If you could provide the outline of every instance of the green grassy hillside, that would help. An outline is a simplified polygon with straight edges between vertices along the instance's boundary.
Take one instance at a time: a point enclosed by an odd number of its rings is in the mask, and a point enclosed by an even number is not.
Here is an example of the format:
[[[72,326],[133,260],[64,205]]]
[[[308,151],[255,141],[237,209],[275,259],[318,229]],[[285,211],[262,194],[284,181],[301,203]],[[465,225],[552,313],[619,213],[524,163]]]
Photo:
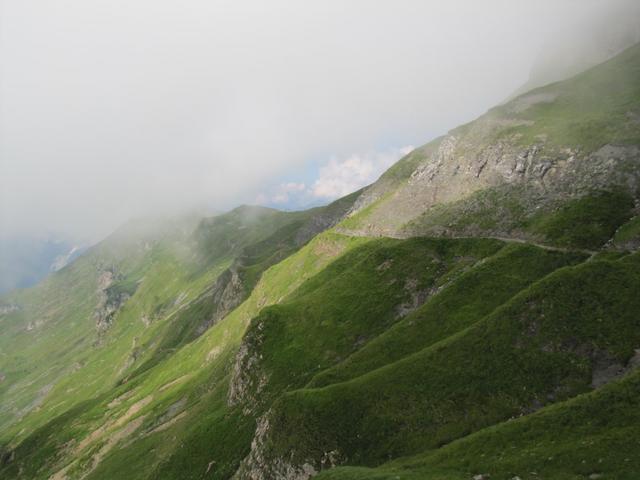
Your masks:
[[[58,471],[61,478],[83,477],[90,474],[92,478],[113,478],[113,472],[126,472],[130,478],[158,478],[154,472],[162,471],[162,478],[201,478],[203,470],[212,459],[226,468],[216,468],[216,478],[223,478],[231,473],[248,449],[253,432],[254,421],[229,408],[226,400],[232,363],[247,324],[262,308],[283,298],[308,278],[324,268],[327,263],[368,240],[323,234],[313,240],[298,252],[267,271],[248,299],[230,314],[195,340],[124,383],[110,385],[108,391],[76,406],[60,416],[50,415],[50,420],[32,433],[5,457],[4,467],[0,473],[8,478],[47,478]],[[209,439],[212,431],[220,432],[228,430],[235,436],[214,449],[210,442],[202,443],[203,437]],[[128,449],[114,448],[118,442],[127,439]],[[184,463],[190,464],[189,473],[185,473]],[[183,444],[192,447],[183,450]]]
[[[635,313],[640,305],[640,277],[637,272],[638,258],[630,257],[615,261],[593,261],[557,270],[522,291],[480,321],[422,349],[346,382],[333,384],[326,387],[291,391],[278,401],[269,417],[272,429],[266,452],[275,457],[288,458],[288,452],[294,451],[300,462],[322,458],[323,452],[335,452],[336,456],[355,464],[374,465],[398,456],[436,448],[488,426],[535,411],[543,406],[589,391],[607,380],[612,366],[623,369],[634,355],[640,340],[640,324]]]
[[[638,411],[640,396],[640,375],[636,372],[599,390],[581,395],[572,400],[544,408],[535,413],[487,428],[437,450],[387,463],[375,469],[345,467],[327,471],[318,476],[319,479],[390,479],[461,480],[480,475],[500,480],[518,478],[525,479],[548,478],[567,480],[603,478],[630,480],[637,478],[640,467],[638,452],[640,448],[637,438],[639,418]]]
[[[0,317],[3,330],[0,336],[0,370],[4,378],[0,384],[2,440],[14,442],[48,419],[147,370],[180,347],[192,341],[212,324],[216,311],[224,300],[232,310],[246,298],[264,270],[307,242],[311,236],[326,227],[349,206],[349,198],[323,208],[291,213],[253,207],[242,207],[224,215],[201,221],[192,218],[168,221],[160,220],[132,222],[86,253],[73,264],[50,277],[41,285],[2,297],[2,303],[19,307]],[[231,267],[242,272],[234,278],[233,288],[228,288]],[[225,293],[224,299],[214,295],[218,291]]]
[[[132,222],[36,287],[2,296],[0,305],[0,479],[241,479],[428,479],[634,479],[640,475],[640,370],[640,228],[638,218],[640,170],[639,119],[640,45],[610,61],[572,79],[529,92],[409,154],[371,186],[327,206],[297,213],[245,206],[215,217]]]

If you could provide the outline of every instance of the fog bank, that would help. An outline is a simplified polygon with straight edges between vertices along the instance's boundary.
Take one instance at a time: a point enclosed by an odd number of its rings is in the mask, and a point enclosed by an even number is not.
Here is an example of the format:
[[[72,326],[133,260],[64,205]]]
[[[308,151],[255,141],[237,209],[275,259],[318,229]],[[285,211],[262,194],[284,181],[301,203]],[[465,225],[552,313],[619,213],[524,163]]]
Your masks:
[[[170,212],[203,205],[220,209],[254,198],[288,172],[314,167],[321,177],[305,180],[307,185],[328,197],[357,185],[336,159],[378,158],[374,152],[401,151],[405,146],[421,144],[477,116],[528,81],[533,64],[540,68],[531,75],[536,83],[568,72],[573,54],[544,63],[559,44],[588,57],[599,48],[588,46],[595,27],[608,43],[622,24],[639,25],[637,2],[618,0],[503,0],[434,2],[401,0],[376,2],[215,1],[139,0],[132,2],[113,0],[3,0],[0,6],[0,224],[3,234],[33,234],[51,231],[85,239],[98,239],[129,218],[151,212]],[[356,165],[353,173],[368,180],[372,174]],[[325,177],[334,171],[339,183]],[[301,190],[293,177],[288,183]],[[616,46],[629,40],[611,40]]]

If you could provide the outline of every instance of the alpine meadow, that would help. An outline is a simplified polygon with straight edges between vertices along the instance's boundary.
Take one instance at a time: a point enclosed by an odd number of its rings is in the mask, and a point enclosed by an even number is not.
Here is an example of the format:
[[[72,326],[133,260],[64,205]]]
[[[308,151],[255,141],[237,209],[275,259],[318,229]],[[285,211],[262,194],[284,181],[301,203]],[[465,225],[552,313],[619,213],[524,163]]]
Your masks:
[[[213,213],[171,213],[131,219],[34,285],[0,294],[0,478],[20,480],[161,480],[214,479],[257,480],[534,480],[640,479],[640,44],[636,43],[597,63],[563,78],[516,94],[473,120],[409,152],[368,185],[331,201],[311,203],[304,209],[245,204]]]

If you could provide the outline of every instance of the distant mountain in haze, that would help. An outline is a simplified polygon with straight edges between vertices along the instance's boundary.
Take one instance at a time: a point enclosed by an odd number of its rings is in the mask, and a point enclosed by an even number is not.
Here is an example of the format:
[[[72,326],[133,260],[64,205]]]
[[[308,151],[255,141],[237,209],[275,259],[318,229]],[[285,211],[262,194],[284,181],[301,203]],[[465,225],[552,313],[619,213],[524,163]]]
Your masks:
[[[25,236],[0,238],[0,294],[18,288],[25,288],[36,284],[51,272],[59,270],[75,259],[84,249],[67,241],[49,237]]]

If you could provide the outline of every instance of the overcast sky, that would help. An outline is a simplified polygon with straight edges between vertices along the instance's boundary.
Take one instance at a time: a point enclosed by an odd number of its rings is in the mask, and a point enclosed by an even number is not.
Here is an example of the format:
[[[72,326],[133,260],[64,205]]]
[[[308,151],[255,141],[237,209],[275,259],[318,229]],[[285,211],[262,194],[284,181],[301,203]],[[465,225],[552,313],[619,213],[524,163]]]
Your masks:
[[[52,232],[96,240],[130,217],[198,206],[225,209],[240,201],[292,206],[329,200],[369,183],[405,152],[484,112],[527,81],[531,68],[550,38],[587,37],[593,20],[614,7],[638,2],[615,0],[323,1],[101,0],[0,0],[0,224],[3,234]]]

